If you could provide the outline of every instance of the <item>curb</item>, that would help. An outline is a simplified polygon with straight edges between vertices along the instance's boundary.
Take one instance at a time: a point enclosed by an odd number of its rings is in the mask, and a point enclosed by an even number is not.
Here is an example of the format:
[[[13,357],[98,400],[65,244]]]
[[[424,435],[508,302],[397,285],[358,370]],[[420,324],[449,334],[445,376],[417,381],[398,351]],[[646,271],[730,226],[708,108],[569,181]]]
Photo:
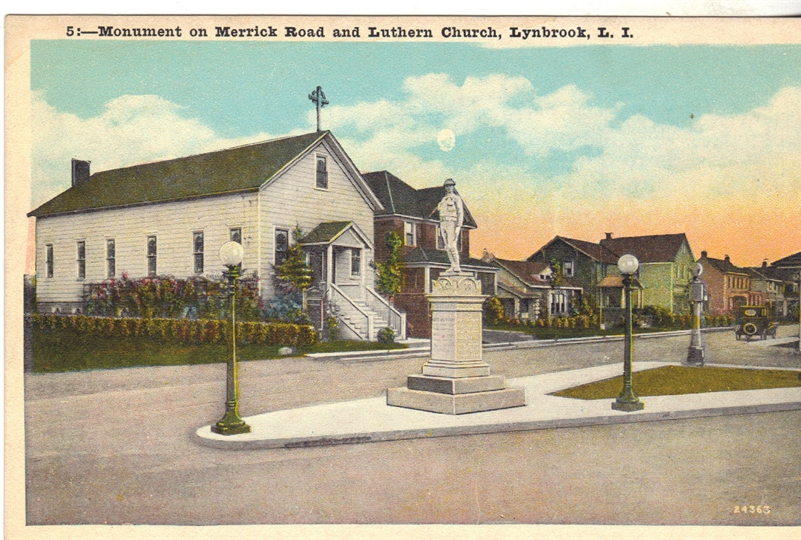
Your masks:
[[[593,336],[574,338],[562,338],[504,343],[483,345],[485,350],[503,350],[508,349],[531,348],[590,343],[598,343],[622,341],[626,336],[622,334],[604,336]],[[655,332],[651,333],[635,334],[633,339],[646,339],[681,336],[689,336],[694,330],[677,330],[675,331]],[[702,333],[707,333],[731,331],[733,327],[702,328]]]
[[[428,347],[412,347],[405,349],[378,350],[358,351],[348,352],[314,353],[306,354],[305,357],[318,360],[339,359],[353,359],[383,357],[409,357],[423,355],[428,355],[430,350]]]
[[[650,413],[646,412],[587,418],[572,418],[501,423],[467,426],[452,426],[437,428],[399,430],[395,431],[350,433],[330,436],[234,441],[210,439],[204,436],[206,431],[210,432],[210,426],[198,429],[194,435],[195,441],[204,446],[232,451],[282,448],[286,449],[393,441],[398,440],[485,434],[582,427],[626,424],[734,415],[753,414],[801,410],[801,401],[780,403],[748,405]]]
[[[600,343],[622,341],[625,336],[620,334],[605,336],[595,336],[541,340],[530,340],[489,344],[483,344],[483,350],[492,351],[522,349],[593,343]],[[428,355],[430,351],[429,346],[402,349],[362,351],[345,352],[315,353],[306,354],[304,357],[319,360],[351,360],[380,358],[384,359],[405,358]],[[691,335],[692,330],[677,330],[672,331],[637,334],[633,335],[635,339],[647,339]],[[732,331],[733,327],[702,328],[703,333]]]

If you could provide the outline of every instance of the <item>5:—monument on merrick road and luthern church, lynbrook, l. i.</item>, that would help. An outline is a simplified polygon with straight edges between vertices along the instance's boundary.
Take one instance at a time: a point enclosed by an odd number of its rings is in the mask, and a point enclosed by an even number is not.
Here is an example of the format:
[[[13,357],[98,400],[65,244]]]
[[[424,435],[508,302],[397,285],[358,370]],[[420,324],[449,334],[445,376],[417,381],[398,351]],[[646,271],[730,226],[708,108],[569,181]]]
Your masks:
[[[482,360],[482,309],[485,298],[481,293],[480,282],[472,275],[461,270],[459,263],[458,239],[464,215],[462,199],[455,190],[455,182],[449,178],[444,185],[446,193],[438,207],[442,240],[451,265],[433,284],[431,293],[428,298],[431,305],[431,357],[422,369],[422,374],[409,375],[406,387],[387,389],[387,405],[447,414],[461,414],[516,407],[525,405],[525,390],[521,388],[506,388],[503,376],[490,374],[490,366]]]

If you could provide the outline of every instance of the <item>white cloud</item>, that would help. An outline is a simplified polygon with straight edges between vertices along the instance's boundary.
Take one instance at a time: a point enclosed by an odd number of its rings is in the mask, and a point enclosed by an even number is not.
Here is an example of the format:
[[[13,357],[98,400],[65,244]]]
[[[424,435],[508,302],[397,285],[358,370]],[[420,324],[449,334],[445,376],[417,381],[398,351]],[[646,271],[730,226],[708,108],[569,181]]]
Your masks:
[[[603,153],[597,157],[578,160],[572,173],[562,178],[563,182],[585,193],[630,193],[635,196],[650,194],[665,196],[678,193],[685,194],[689,202],[714,196],[729,198],[752,196],[755,190],[767,190],[797,194],[801,168],[801,88],[783,88],[765,105],[740,114],[728,115],[704,114],[688,127],[660,125],[641,115],[630,117],[618,129],[606,129],[603,135]]]
[[[335,132],[351,124],[359,129],[343,142],[357,164],[365,170],[388,169],[417,187],[432,186],[444,178],[453,176],[480,225],[476,240],[509,256],[520,256],[558,233],[593,240],[609,229],[622,234],[652,234],[683,231],[709,246],[734,241],[745,253],[749,248],[734,238],[755,236],[754,223],[760,223],[758,233],[765,247],[797,218],[801,195],[801,88],[782,88],[766,104],[738,114],[701,114],[686,126],[663,125],[642,114],[621,118],[622,103],[609,107],[594,106],[592,96],[573,84],[538,96],[530,80],[502,75],[466,79],[461,85],[445,74],[431,74],[405,80],[401,99],[359,104],[353,107],[333,107],[328,119]],[[490,150],[469,163],[459,163],[439,152],[421,152],[425,145],[434,145],[439,130],[453,129],[462,145],[487,127],[507,133],[507,146],[526,156],[512,160],[504,153]],[[594,148],[593,154],[576,158],[566,173],[555,175],[537,169],[558,153],[575,151],[585,147]]]
[[[520,246],[537,244],[530,238],[535,230],[593,238],[598,232],[586,233],[589,226],[618,230],[629,227],[620,204],[641,214],[659,214],[651,220],[639,219],[638,227],[667,227],[671,230],[642,230],[639,234],[715,228],[713,216],[747,212],[753,206],[765,212],[765,227],[782,227],[773,217],[798,215],[801,188],[801,87],[782,88],[764,105],[736,115],[702,114],[685,127],[660,124],[641,114],[621,120],[621,103],[611,107],[593,106],[592,96],[572,84],[540,96],[527,78],[498,75],[467,79],[460,85],[442,73],[406,79],[401,99],[326,108],[324,120],[362,171],[389,170],[416,187],[427,187],[453,176],[480,223],[513,234]],[[69,187],[69,164],[72,157],[91,160],[93,171],[184,155],[270,138],[265,134],[238,140],[223,139],[200,120],[184,117],[181,107],[157,96],[123,96],[108,103],[100,116],[86,119],[56,111],[36,92],[33,97],[35,205]],[[522,157],[514,160],[490,150],[467,163],[455,161],[460,147],[488,127],[507,135],[506,144]],[[559,152],[570,152],[591,145],[596,153],[577,158],[566,173],[553,176],[536,168]],[[435,142],[440,130],[450,129],[457,135],[457,150],[444,155]],[[571,231],[572,223],[588,222],[585,229]]]
[[[572,151],[585,146],[602,144],[610,122],[614,119],[622,105],[607,109],[591,105],[591,96],[571,84],[547,95],[537,95],[531,82],[525,78],[496,74],[480,78],[468,76],[460,86],[447,74],[434,73],[406,79],[403,84],[404,98],[393,103],[385,99],[372,103],[361,103],[351,106],[334,106],[326,111],[326,122],[334,131],[355,127],[361,139],[360,145],[367,153],[367,162],[379,155],[385,161],[396,162],[421,145],[434,143],[441,129],[450,129],[459,137],[490,127],[504,130],[511,139],[510,144],[519,145],[526,154],[544,157],[555,151]]]
[[[146,162],[177,157],[271,138],[267,133],[240,139],[224,139],[215,134],[213,130],[198,120],[181,116],[181,106],[154,95],[121,96],[107,103],[103,112],[98,116],[84,119],[72,114],[60,112],[47,103],[39,91],[32,94],[33,138],[32,203],[37,206],[70,186],[70,164],[72,158],[90,160],[92,171],[104,170]]]

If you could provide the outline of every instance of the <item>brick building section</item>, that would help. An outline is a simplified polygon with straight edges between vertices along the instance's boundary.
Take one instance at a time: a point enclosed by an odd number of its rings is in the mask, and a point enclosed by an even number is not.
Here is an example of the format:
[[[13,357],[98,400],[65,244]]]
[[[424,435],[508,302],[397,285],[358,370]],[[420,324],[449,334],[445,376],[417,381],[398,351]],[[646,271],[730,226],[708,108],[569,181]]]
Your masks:
[[[403,264],[401,293],[390,299],[397,308],[407,313],[407,336],[429,338],[431,321],[427,295],[431,290],[431,284],[449,265],[446,252],[438,247],[438,234],[439,218],[437,207],[445,192],[442,186],[420,189],[415,189],[386,170],[362,174],[371,189],[384,206],[384,210],[376,212],[374,222],[374,245],[376,261],[385,261],[389,251],[385,241],[390,232],[396,232],[402,239],[401,257]],[[474,273],[482,284],[482,294],[495,296],[497,268],[481,260],[470,258],[470,231],[478,227],[465,203],[464,223],[460,236],[459,250],[461,268],[465,271]]]
[[[707,251],[702,251],[701,257],[698,261],[703,265],[704,271],[702,278],[706,284],[709,297],[708,311],[714,314],[735,313],[740,305],[762,305],[766,300],[760,292],[752,290],[751,274],[747,268],[742,268],[732,264],[728,254],[722,259],[709,257]]]

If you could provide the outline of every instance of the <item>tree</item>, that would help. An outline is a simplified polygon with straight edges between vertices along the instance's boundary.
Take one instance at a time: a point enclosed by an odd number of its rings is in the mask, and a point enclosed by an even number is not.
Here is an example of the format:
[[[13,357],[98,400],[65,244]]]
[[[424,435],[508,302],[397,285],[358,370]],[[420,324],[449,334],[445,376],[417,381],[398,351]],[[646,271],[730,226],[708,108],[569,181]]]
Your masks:
[[[296,242],[287,248],[286,259],[276,270],[277,278],[285,283],[292,290],[300,291],[302,295],[302,310],[305,315],[306,309],[306,289],[311,286],[313,280],[311,268],[305,261],[305,255],[301,246],[298,242],[304,236],[300,227],[296,227],[292,234]]]
[[[551,285],[555,287],[561,286],[563,279],[564,275],[563,270],[563,266],[560,260],[552,259],[550,262],[550,264],[553,274]]]
[[[505,317],[504,308],[500,299],[496,295],[486,299],[483,305],[484,325],[496,325],[503,321]]]
[[[378,274],[378,280],[377,287],[379,292],[391,297],[401,292],[402,283],[402,266],[401,253],[402,239],[396,232],[392,231],[386,235],[386,245],[388,249],[388,253],[386,261],[376,263]]]

